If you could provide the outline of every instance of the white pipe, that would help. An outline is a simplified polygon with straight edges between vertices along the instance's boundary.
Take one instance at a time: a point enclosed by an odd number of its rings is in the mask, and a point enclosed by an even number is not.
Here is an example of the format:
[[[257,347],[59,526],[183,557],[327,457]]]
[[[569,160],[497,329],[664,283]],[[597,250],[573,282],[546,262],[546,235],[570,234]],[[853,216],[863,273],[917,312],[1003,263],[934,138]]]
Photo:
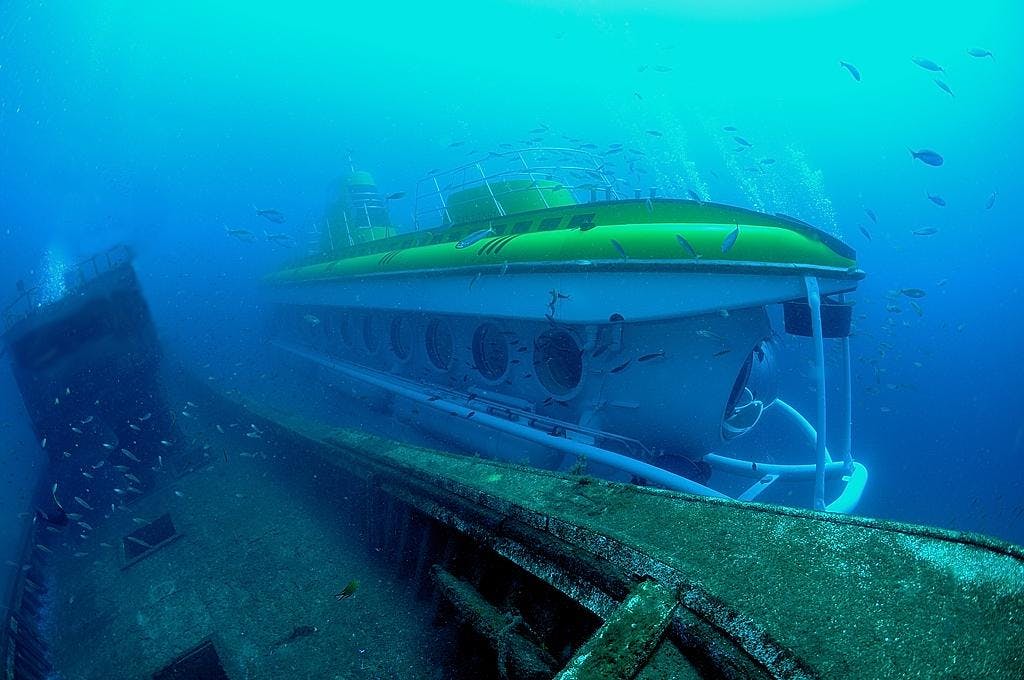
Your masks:
[[[814,509],[825,510],[824,491],[826,456],[826,421],[827,415],[823,333],[820,308],[821,302],[817,278],[808,276],[804,278],[810,309],[816,368],[817,401],[816,418],[817,422],[816,433],[815,459],[817,468],[814,486]]]
[[[645,479],[652,483],[670,489],[697,495],[725,498],[729,496],[694,481],[633,458],[561,437],[552,436],[538,430],[481,412],[432,394],[425,388],[403,386],[395,376],[375,375],[379,372],[328,359],[281,341],[273,341],[278,347],[353,378],[403,396],[422,405],[460,417],[467,418],[472,411],[474,421],[524,440],[574,456],[582,456],[592,461],[612,467]]]

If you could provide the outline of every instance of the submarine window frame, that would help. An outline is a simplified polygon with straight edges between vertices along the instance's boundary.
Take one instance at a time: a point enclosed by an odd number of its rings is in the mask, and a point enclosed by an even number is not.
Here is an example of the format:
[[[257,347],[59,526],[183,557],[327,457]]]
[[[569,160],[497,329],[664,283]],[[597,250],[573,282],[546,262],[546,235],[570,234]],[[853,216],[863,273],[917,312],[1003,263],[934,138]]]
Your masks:
[[[568,330],[558,328],[545,330],[534,339],[533,356],[534,375],[543,388],[551,395],[560,399],[572,398],[580,391],[585,373],[584,354],[580,340],[575,334]],[[562,355],[560,360],[575,364],[571,366],[561,365],[553,371],[550,359],[554,356],[546,352],[556,348]],[[560,348],[553,347],[555,342],[571,343],[572,350],[566,345]],[[576,358],[571,357],[575,352]]]
[[[449,323],[444,318],[434,318],[429,321],[424,334],[424,344],[428,361],[432,367],[441,372],[447,372],[452,366],[454,359],[454,336]],[[446,352],[442,353],[438,343],[440,332],[447,335],[447,345]]]
[[[510,232],[512,234],[519,234],[528,233],[531,229],[533,223],[532,219],[528,221],[517,222],[512,228]]]
[[[392,354],[401,361],[406,362],[412,359],[416,335],[413,320],[409,315],[396,315],[390,320],[388,333],[389,347]]]
[[[499,383],[509,371],[510,363],[510,347],[507,338],[498,324],[488,321],[478,325],[474,331],[471,345],[474,369],[484,379],[492,383]]]
[[[563,219],[562,217],[554,217],[552,218],[548,218],[541,221],[537,229],[538,232],[557,230],[560,226]]]
[[[363,319],[361,332],[363,347],[368,354],[372,355],[376,355],[380,352],[382,341],[383,329],[379,320],[379,316],[371,310],[364,315]]]

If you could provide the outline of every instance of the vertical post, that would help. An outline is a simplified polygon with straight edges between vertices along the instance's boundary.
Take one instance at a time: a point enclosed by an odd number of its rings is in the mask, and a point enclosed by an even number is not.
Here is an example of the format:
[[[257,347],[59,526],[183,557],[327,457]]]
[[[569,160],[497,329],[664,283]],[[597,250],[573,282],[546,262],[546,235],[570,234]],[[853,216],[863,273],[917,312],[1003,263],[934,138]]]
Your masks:
[[[821,303],[819,287],[817,279],[807,275],[804,280],[810,310],[815,359],[817,396],[815,457],[816,465],[814,491],[814,506],[816,510],[824,510],[824,475],[826,460],[826,417],[827,419],[823,330],[821,320]]]
[[[845,464],[845,470],[848,474],[852,472],[852,382],[851,359],[851,343],[848,335],[842,339],[842,344],[844,379],[843,392],[844,390],[843,416],[840,447],[840,451]],[[840,301],[845,303],[845,295],[840,295]]]

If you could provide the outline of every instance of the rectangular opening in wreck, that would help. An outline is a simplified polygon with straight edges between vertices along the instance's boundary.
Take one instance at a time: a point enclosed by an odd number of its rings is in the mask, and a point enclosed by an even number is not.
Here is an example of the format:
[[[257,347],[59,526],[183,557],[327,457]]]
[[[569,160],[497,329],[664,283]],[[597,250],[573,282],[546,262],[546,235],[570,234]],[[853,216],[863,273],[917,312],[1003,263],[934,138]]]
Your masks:
[[[180,537],[169,514],[165,513],[148,523],[141,526],[130,533],[123,538],[124,568],[130,566]]]
[[[153,675],[153,680],[231,680],[222,666],[218,653],[212,641],[208,640],[182,654],[168,665]]]

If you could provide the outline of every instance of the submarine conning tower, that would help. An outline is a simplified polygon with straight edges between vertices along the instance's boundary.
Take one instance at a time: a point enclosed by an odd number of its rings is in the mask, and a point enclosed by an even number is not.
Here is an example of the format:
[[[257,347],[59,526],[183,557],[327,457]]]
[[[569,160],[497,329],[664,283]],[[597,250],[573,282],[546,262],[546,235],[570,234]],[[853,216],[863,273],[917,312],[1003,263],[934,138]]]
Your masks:
[[[323,248],[325,252],[331,252],[338,248],[364,243],[386,237],[391,235],[392,229],[386,198],[382,196],[373,177],[369,172],[354,169],[341,180],[336,197],[328,206],[325,214],[327,227],[323,232],[324,238]]]

